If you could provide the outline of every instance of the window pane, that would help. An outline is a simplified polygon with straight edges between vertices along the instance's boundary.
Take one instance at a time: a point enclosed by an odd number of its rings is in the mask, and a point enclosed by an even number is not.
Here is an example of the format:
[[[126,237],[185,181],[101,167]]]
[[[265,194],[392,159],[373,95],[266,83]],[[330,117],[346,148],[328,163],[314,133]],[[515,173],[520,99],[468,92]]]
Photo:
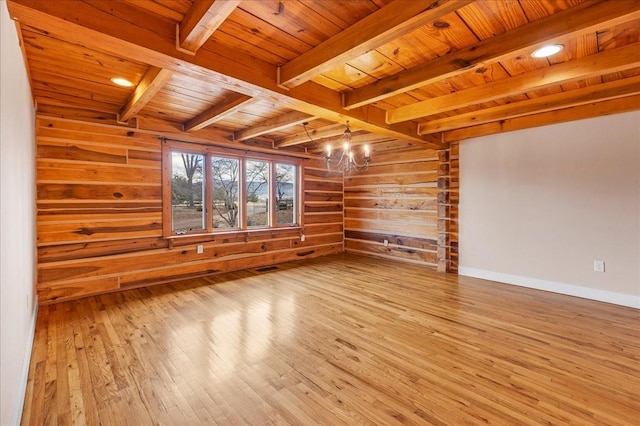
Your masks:
[[[172,183],[171,187],[172,199],[172,231],[178,233],[183,233],[189,231],[203,230],[205,228],[204,223],[205,213],[203,207],[203,195],[204,191],[202,166],[204,162],[204,156],[199,154],[194,154],[182,152],[172,152]]]
[[[296,197],[297,192],[296,187],[296,166],[289,164],[282,164],[278,163],[276,166],[276,189],[277,221],[276,225],[290,225],[297,222],[296,206],[297,202]]]
[[[269,162],[256,160],[246,160],[246,185],[245,189],[247,197],[246,214],[248,227],[269,226]]]
[[[213,228],[238,228],[239,198],[239,159],[220,157],[212,157],[213,204]]]

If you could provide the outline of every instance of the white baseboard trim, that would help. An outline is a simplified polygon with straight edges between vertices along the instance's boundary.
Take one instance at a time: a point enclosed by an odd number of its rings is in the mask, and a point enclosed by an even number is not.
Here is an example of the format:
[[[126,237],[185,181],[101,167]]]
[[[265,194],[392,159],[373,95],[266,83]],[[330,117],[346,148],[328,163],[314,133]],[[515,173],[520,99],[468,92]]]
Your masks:
[[[459,267],[458,274],[460,275],[483,279],[529,288],[547,291],[566,295],[579,297],[633,308],[640,309],[640,296],[637,296],[603,290],[544,280],[521,276],[495,272],[466,267]]]
[[[27,384],[33,346],[35,335],[35,331],[38,309],[39,308],[37,299],[34,304],[33,314],[31,319],[30,330],[30,335],[27,341],[27,346],[20,376],[19,388],[17,389],[19,397],[15,404],[11,421],[11,425],[20,425],[26,396]]]

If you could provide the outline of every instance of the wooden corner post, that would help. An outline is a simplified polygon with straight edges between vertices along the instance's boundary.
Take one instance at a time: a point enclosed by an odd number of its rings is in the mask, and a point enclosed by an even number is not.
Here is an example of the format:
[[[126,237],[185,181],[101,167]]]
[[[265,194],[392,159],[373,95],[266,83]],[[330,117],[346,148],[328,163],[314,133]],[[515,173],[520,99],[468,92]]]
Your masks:
[[[458,213],[459,191],[459,143],[451,143],[450,148],[438,150],[438,189],[437,200],[438,204],[437,213],[437,223],[438,239],[437,254],[438,258],[437,271],[444,272],[457,273],[458,269]]]

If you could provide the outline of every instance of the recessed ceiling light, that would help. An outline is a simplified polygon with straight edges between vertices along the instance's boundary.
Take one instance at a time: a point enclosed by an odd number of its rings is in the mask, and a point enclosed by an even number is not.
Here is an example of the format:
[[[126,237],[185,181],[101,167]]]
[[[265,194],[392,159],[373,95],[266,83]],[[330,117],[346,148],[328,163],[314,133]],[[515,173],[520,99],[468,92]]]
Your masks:
[[[110,79],[115,84],[124,87],[132,87],[133,85],[134,84],[130,81],[124,78],[116,77]]]
[[[543,58],[551,56],[561,51],[565,46],[558,44],[553,44],[551,45],[546,45],[539,48],[534,51],[531,56],[535,58]]]

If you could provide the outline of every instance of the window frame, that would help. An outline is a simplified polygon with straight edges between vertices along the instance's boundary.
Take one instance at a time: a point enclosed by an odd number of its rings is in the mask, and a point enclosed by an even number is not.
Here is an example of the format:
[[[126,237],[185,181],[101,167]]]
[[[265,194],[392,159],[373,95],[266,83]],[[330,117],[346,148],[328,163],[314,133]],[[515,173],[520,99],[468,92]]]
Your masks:
[[[302,159],[297,157],[264,153],[242,149],[235,149],[203,144],[162,139],[162,226],[164,238],[179,238],[208,235],[213,236],[237,233],[245,234],[250,232],[297,229],[303,227],[302,218],[303,195],[302,184]],[[203,168],[204,190],[203,208],[205,224],[205,229],[183,232],[172,231],[173,223],[172,196],[172,154],[175,152],[202,155],[204,156]],[[233,158],[239,160],[238,228],[213,228],[213,174],[211,170],[213,157]],[[268,225],[247,227],[247,215],[246,206],[247,202],[246,183],[246,162],[253,160],[269,162],[269,188]],[[276,216],[278,212],[276,204],[276,178],[277,164],[293,165],[295,169],[294,188],[293,224],[278,224]]]

